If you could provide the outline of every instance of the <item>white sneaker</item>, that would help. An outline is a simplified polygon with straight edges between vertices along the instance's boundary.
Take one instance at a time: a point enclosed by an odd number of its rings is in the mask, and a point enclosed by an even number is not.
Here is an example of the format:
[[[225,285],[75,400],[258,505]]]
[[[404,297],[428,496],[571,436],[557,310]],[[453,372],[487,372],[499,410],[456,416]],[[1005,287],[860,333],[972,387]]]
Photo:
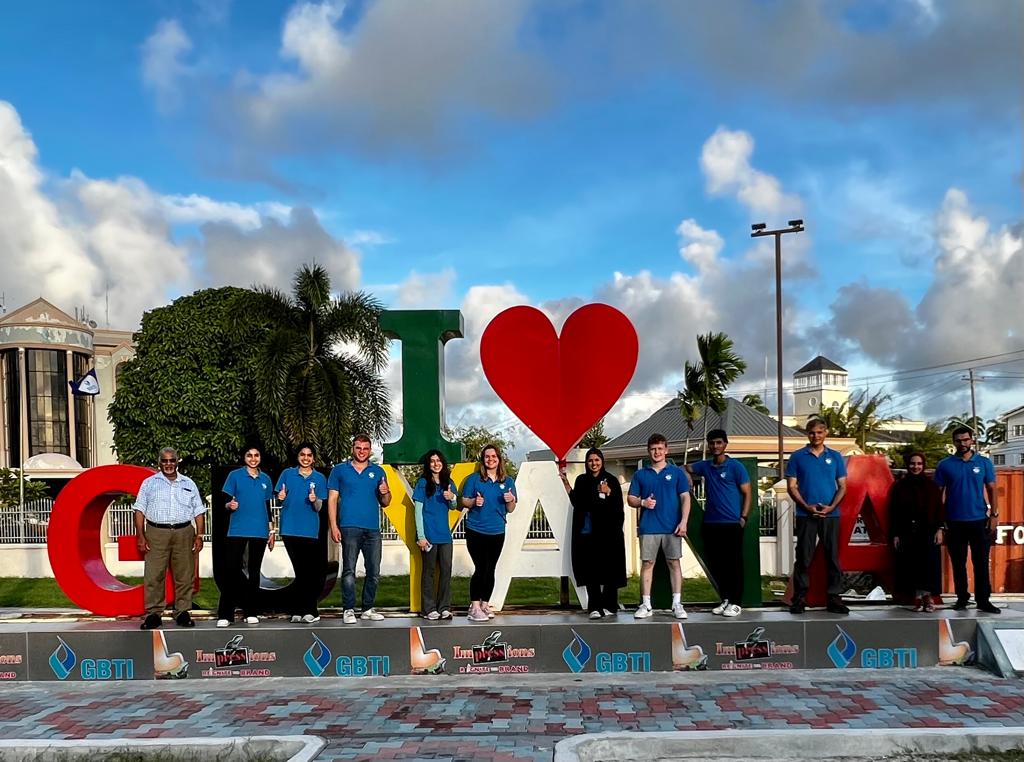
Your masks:
[[[445,620],[452,619],[453,617],[452,613],[449,609],[444,609],[440,614],[440,619]]]
[[[603,616],[602,612],[596,610],[589,613],[589,618],[592,620],[600,620]]]
[[[435,621],[440,619],[440,614],[436,611],[432,611],[426,615],[426,619],[431,621]]]
[[[308,624],[314,624],[320,621],[320,615],[305,614],[300,618],[303,623]]]
[[[739,615],[742,610],[740,606],[735,604],[730,604],[723,610],[722,615],[725,617],[735,617]]]
[[[355,624],[357,620],[353,609],[346,609],[343,614],[343,624]]]
[[[729,605],[729,601],[727,599],[723,599],[719,605],[712,609],[711,613],[714,615],[722,615],[723,613]]]
[[[489,603],[483,602],[481,606],[483,613],[486,615],[488,619],[495,619],[495,614],[490,607]]]
[[[362,620],[375,621],[380,621],[386,618],[372,607],[364,611],[363,611],[360,617]]]
[[[472,606],[466,618],[473,622],[488,622],[489,619],[485,611],[480,606]]]
[[[634,613],[634,619],[641,619],[650,618],[653,614],[651,607],[647,605],[642,603],[638,607]]]
[[[292,615],[290,618],[290,623],[301,623],[302,621],[302,616],[300,615]]]
[[[254,616],[250,616],[245,618],[245,623],[249,625],[258,625],[260,621],[258,617]]]
[[[231,621],[227,619],[218,619],[215,627],[221,628],[225,628],[231,625]]]
[[[674,618],[679,619],[687,619],[688,615],[681,603],[674,603],[672,607],[671,611]]]
[[[603,611],[604,616],[616,616],[616,613],[609,610],[605,608]]]

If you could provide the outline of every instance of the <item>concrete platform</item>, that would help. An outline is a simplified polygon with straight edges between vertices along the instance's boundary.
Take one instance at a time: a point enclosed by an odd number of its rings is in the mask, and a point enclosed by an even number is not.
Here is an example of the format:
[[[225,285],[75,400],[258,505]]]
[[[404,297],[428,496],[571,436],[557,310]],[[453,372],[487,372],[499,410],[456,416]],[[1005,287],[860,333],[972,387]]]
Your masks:
[[[815,610],[797,617],[777,608],[745,610],[740,617],[727,620],[704,611],[691,611],[687,620],[676,620],[663,611],[646,620],[634,620],[630,612],[592,622],[582,613],[507,613],[487,623],[469,623],[464,617],[434,622],[395,613],[381,621],[344,625],[340,618],[326,617],[315,625],[291,624],[283,619],[266,619],[256,627],[237,623],[228,628],[216,628],[213,620],[200,620],[194,629],[178,628],[168,617],[162,629],[141,632],[138,620],[38,619],[27,616],[0,621],[0,681],[105,681],[166,679],[286,677],[369,677],[495,674],[672,672],[859,668],[899,669],[972,664],[977,652],[977,622],[984,620],[1024,624],[1024,604],[1014,602],[999,616],[943,609],[928,615],[890,606],[859,607],[846,617]]]

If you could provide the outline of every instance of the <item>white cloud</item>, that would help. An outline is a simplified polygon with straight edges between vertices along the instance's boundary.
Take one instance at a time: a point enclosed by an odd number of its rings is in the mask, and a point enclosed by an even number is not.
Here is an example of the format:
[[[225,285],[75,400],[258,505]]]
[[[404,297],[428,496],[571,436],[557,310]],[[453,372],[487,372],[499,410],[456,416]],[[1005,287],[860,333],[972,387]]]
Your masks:
[[[523,50],[519,36],[529,0],[486,0],[469,4],[451,0],[428,3],[376,3],[368,5],[352,31],[341,28],[343,2],[298,2],[289,10],[283,26],[278,69],[260,77],[238,77],[235,105],[241,112],[230,124],[247,129],[254,145],[292,153],[318,150],[330,145],[351,144],[371,152],[392,148],[433,151],[452,146],[451,128],[457,115],[472,113],[514,119],[531,114],[548,101],[549,87],[534,60]]]
[[[783,192],[781,184],[777,178],[754,168],[750,162],[754,147],[753,137],[745,131],[732,131],[720,126],[703,146],[700,163],[705,177],[707,191],[714,196],[732,195],[753,213],[758,215],[779,216],[797,213],[800,209],[800,199]]]
[[[684,260],[689,262],[701,270],[706,270],[715,265],[719,254],[724,246],[724,241],[716,231],[703,229],[693,218],[682,221],[676,231],[680,238],[680,254]]]
[[[446,303],[451,295],[456,276],[455,272],[451,267],[440,272],[422,274],[412,271],[406,280],[399,285],[397,296],[397,305],[401,308],[436,308]]]
[[[346,239],[350,245],[357,247],[362,246],[364,247],[388,245],[396,242],[395,238],[381,231],[358,229],[346,235]]]
[[[94,179],[74,170],[68,179],[51,181],[39,166],[36,146],[12,105],[0,101],[0,258],[8,307],[15,306],[41,295],[66,309],[82,305],[97,316],[108,295],[112,327],[135,328],[144,311],[163,304],[173,297],[204,286],[269,284],[288,289],[294,270],[310,260],[326,265],[336,290],[358,288],[360,273],[358,256],[345,243],[329,234],[311,208],[291,208],[276,201],[249,205],[220,201],[199,195],[160,195],[138,178]],[[182,236],[183,225],[195,229]]]
[[[156,29],[144,42],[142,48],[142,77],[144,84],[155,94],[158,110],[167,113],[176,110],[181,104],[181,80],[188,74],[189,69],[182,59],[193,49],[192,41],[176,19],[163,19],[157,25]]]

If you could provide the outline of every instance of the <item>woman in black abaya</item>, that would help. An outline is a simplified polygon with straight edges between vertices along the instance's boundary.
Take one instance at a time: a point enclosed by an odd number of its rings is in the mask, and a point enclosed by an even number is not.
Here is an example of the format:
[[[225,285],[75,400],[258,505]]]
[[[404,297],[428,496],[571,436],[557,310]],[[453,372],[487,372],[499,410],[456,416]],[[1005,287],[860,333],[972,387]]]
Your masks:
[[[572,528],[572,568],[576,583],[586,587],[591,620],[613,615],[618,611],[618,589],[626,585],[625,547],[623,531],[624,513],[622,492],[618,479],[604,469],[604,455],[599,449],[593,448],[586,453],[586,471],[577,477],[571,489],[564,472],[561,476],[573,507]]]

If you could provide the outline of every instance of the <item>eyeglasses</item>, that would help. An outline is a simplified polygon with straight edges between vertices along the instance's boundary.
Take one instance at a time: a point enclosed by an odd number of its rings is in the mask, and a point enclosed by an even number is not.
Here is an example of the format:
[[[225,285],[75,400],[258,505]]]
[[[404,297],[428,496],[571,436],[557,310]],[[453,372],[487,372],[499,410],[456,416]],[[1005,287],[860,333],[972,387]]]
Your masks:
[[[159,463],[164,464],[174,464],[178,462],[177,459],[160,459]]]
[[[968,444],[972,441],[972,437],[967,437],[963,438],[958,438],[954,440],[955,443],[962,444]]]

